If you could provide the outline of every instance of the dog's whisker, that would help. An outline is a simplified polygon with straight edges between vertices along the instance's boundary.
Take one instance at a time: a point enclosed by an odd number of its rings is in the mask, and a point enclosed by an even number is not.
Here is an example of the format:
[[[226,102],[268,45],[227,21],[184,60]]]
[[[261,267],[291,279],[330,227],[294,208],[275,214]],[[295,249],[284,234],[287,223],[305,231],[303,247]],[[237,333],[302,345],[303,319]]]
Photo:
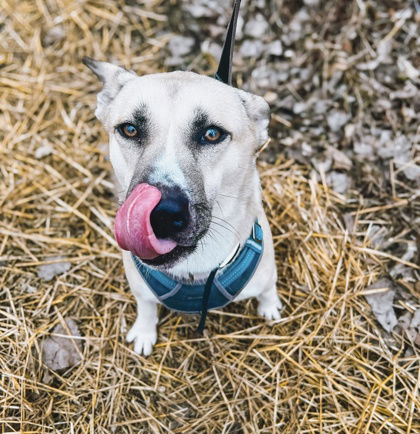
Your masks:
[[[223,210],[218,200],[215,201],[215,202],[218,206],[221,213],[223,214]]]
[[[231,230],[235,228],[228,227],[230,226],[229,225],[227,226],[223,225],[223,224],[213,220],[212,218],[211,223],[213,224],[223,228],[224,229],[230,232],[235,234],[235,230]],[[221,218],[222,222],[224,221]]]
[[[229,226],[237,233],[238,233],[235,227],[229,222],[227,220],[217,216],[211,216],[214,218],[220,220],[225,223]],[[218,205],[220,209],[222,214],[224,214],[223,211],[223,210],[219,202],[219,201],[216,200],[216,202]]]
[[[217,219],[224,223],[229,227],[231,228],[230,231],[239,237],[240,235],[238,231],[231,223],[224,219],[216,216],[213,216],[214,219]],[[212,218],[212,222],[228,229],[228,228],[222,225],[221,224],[221,223],[214,222]]]
[[[210,228],[208,232],[210,238],[215,241],[217,242],[217,235],[219,238],[223,238],[223,234],[222,234],[214,228]]]
[[[229,195],[222,193],[218,193],[217,196],[222,196],[234,199],[239,199],[242,197],[240,196]]]
[[[222,228],[226,231],[231,233],[232,234],[233,234],[235,241],[238,242],[240,241],[240,237],[238,233],[235,231],[233,231],[229,228],[219,223],[212,221],[213,224],[218,226]],[[224,239],[224,237],[221,233],[219,238],[221,239],[222,243]]]

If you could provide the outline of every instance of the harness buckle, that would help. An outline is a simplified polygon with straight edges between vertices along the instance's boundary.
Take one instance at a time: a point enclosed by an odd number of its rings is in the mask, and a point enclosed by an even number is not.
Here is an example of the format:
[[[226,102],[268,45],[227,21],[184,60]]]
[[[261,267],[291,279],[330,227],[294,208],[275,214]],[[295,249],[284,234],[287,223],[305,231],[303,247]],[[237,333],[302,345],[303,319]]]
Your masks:
[[[254,241],[259,244],[262,244],[263,236],[262,229],[258,222],[256,221],[253,226],[252,229],[252,234],[251,234],[253,241]]]
[[[238,243],[233,252],[229,255],[227,257],[219,266],[219,269],[223,268],[232,262],[236,257],[240,249],[240,244]]]

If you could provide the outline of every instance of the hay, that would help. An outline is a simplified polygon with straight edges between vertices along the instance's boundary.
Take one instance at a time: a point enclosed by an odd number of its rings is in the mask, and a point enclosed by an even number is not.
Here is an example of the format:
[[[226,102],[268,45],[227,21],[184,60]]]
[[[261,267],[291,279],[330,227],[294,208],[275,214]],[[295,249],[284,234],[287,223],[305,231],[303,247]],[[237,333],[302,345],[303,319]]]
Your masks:
[[[209,316],[207,337],[198,340],[191,335],[197,318],[171,313],[161,308],[159,341],[151,358],[138,357],[124,340],[127,329],[135,319],[135,302],[128,289],[111,229],[115,211],[109,165],[102,145],[107,139],[93,115],[95,81],[79,62],[84,53],[99,58],[114,58],[143,74],[159,70],[165,38],[158,35],[165,24],[164,1],[151,1],[147,7],[117,6],[117,2],[29,1],[2,2],[4,20],[1,43],[0,93],[1,169],[0,274],[0,426],[3,432],[232,432],[385,432],[406,433],[420,430],[418,352],[405,337],[395,336],[391,345],[376,322],[363,296],[368,286],[386,272],[388,263],[402,260],[371,247],[366,232],[370,224],[383,216],[386,206],[363,210],[316,182],[306,168],[281,157],[274,165],[260,163],[266,205],[274,233],[279,273],[279,292],[285,306],[282,320],[270,326],[256,316],[255,300],[236,304]],[[48,370],[42,361],[41,343],[58,324],[64,325],[67,317],[77,321],[82,337],[82,362],[62,373]],[[48,282],[37,277],[38,266],[56,261],[63,256],[72,268]],[[343,208],[352,212],[351,228],[342,218]],[[417,265],[404,261],[405,265],[415,269]]]

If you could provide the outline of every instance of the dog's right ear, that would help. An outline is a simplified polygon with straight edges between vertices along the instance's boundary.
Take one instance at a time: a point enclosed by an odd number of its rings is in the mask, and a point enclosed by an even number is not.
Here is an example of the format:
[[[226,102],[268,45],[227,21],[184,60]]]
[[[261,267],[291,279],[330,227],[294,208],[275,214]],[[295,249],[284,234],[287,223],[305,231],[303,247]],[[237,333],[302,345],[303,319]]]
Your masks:
[[[270,119],[270,108],[268,104],[263,97],[250,93],[240,89],[236,89],[238,93],[245,108],[247,114],[254,127],[256,133],[257,145],[257,149],[261,146],[267,141],[268,137],[268,127]]]
[[[82,61],[99,79],[103,83],[103,87],[97,96],[97,105],[95,113],[96,117],[104,123],[106,110],[109,105],[125,84],[130,80],[136,77],[135,73],[113,64],[106,62],[98,61],[88,57],[84,57]]]

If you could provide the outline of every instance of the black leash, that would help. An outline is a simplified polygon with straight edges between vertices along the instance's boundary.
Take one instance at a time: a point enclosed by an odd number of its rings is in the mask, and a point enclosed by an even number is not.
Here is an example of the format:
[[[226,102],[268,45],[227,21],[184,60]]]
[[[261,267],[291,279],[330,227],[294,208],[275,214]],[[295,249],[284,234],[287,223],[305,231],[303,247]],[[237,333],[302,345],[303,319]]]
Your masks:
[[[216,71],[215,78],[231,86],[232,72],[232,61],[236,30],[241,0],[235,0],[234,2],[232,15],[229,24],[217,72]],[[208,311],[208,306],[211,290],[215,276],[219,268],[215,268],[210,274],[206,281],[203,295],[200,321],[196,330],[196,334],[201,335],[203,334]]]
[[[232,64],[233,50],[235,41],[235,37],[237,22],[241,1],[242,0],[235,0],[233,8],[232,16],[228,27],[224,44],[220,60],[218,69],[215,75],[215,78],[225,83],[226,84],[231,85],[232,73]]]
[[[210,274],[206,281],[203,296],[202,303],[202,307],[200,319],[198,326],[195,333],[199,335],[203,335],[206,320],[208,311],[208,306],[211,290],[214,280],[216,274],[219,268],[215,268]]]

